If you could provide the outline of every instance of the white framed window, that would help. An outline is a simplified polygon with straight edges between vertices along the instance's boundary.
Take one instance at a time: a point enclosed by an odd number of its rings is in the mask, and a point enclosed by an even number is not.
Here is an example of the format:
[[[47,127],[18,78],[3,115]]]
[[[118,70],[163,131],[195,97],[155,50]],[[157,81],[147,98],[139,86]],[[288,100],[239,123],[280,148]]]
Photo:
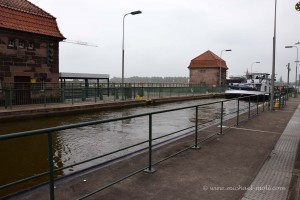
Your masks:
[[[32,42],[28,42],[28,47],[27,48],[31,50],[34,49],[34,43]]]
[[[23,40],[19,40],[19,48],[25,48],[25,44]]]
[[[9,39],[8,42],[8,46],[10,47],[14,47],[15,45],[15,40],[13,39]]]

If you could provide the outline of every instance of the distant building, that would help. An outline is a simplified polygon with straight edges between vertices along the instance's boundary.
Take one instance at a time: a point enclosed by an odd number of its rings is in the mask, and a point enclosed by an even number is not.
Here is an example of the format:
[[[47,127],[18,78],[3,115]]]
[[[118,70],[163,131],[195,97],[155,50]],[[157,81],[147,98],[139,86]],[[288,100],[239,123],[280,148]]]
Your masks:
[[[59,79],[59,42],[66,38],[61,33],[57,25],[56,18],[35,5],[26,0],[0,0],[0,87],[8,83],[34,83],[41,82],[58,83]]]
[[[211,86],[219,86],[220,84],[220,79],[221,77],[221,83],[222,87],[226,82],[226,73],[228,68],[225,61],[211,51],[210,50],[206,51],[206,52],[191,60],[190,64],[188,68],[190,72],[190,84],[197,84]],[[220,72],[221,72],[221,76],[220,77]]]

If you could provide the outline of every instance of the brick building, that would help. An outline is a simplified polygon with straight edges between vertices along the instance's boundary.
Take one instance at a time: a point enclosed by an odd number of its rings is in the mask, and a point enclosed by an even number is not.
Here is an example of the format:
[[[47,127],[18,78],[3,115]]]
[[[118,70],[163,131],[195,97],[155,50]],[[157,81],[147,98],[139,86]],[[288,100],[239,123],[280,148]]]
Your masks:
[[[220,84],[220,79],[221,77],[221,85],[227,84],[226,83],[226,73],[228,68],[225,61],[211,51],[209,49],[208,51],[191,60],[190,64],[188,68],[190,72],[190,83],[193,84],[198,84],[210,86],[219,86]],[[221,72],[221,76],[220,77],[220,72]]]
[[[41,82],[58,83],[59,79],[59,42],[65,39],[59,30],[57,25],[56,18],[30,2],[26,0],[0,0],[0,86],[3,87],[8,83],[34,83]]]

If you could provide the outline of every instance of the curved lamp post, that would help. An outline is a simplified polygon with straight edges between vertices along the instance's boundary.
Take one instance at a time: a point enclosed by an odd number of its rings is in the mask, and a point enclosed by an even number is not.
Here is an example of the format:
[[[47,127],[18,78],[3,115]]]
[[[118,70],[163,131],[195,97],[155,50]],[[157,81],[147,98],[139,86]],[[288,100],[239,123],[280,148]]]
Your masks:
[[[221,59],[220,61],[219,75],[219,83],[220,89],[222,86],[222,82],[221,69]],[[222,55],[223,51],[228,51],[226,52],[231,51],[233,51],[231,49],[227,49],[225,50],[221,50],[220,57],[222,60]]]
[[[296,48],[297,50],[297,60],[295,61],[296,65],[296,69],[295,82],[295,87],[297,91],[296,94],[297,95],[299,88],[296,86],[298,86],[297,81],[297,66],[299,61],[298,58],[298,47],[296,46],[285,46],[285,48]],[[296,44],[298,44],[297,42]]]
[[[134,15],[141,14],[142,12],[138,10],[139,11],[135,11],[125,14],[123,18],[123,28],[122,43],[122,98],[124,101],[124,27],[125,17],[128,15]]]
[[[251,75],[252,73],[252,66],[257,63],[261,63],[259,62],[253,62],[251,65]]]

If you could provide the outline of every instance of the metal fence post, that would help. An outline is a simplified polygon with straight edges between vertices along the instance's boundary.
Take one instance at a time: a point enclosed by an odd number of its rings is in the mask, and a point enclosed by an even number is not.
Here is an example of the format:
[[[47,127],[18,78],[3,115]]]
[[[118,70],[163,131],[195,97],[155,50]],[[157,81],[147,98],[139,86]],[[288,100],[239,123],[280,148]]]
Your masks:
[[[46,99],[46,89],[45,87],[43,91],[44,95],[44,107],[46,107],[46,102],[47,104]]]
[[[263,96],[263,113],[264,111],[265,99],[265,93]]]
[[[71,83],[71,94],[72,98],[71,96],[72,106],[74,103],[74,92],[73,83]]]
[[[98,91],[96,86],[96,82],[94,85],[94,92],[95,100],[94,98],[96,104],[97,101],[97,91]]]
[[[195,116],[196,114],[195,119],[195,147],[194,145],[193,149],[200,149],[200,147],[198,145],[198,106],[196,106],[196,111]]]
[[[250,97],[249,95],[248,108],[248,120],[250,117]]]
[[[54,178],[53,167],[54,169],[53,164],[53,156],[52,137],[52,133],[50,132],[48,132],[48,161],[49,177],[49,182],[50,196],[50,200],[54,200],[55,199],[54,186]]]
[[[239,109],[240,105],[238,104],[240,104],[239,99],[238,97],[237,106],[237,121],[236,125],[238,126],[239,124]]]
[[[257,95],[257,116],[259,112],[259,95]]]
[[[281,92],[280,90],[279,97],[279,109],[281,109],[282,105]]]
[[[152,166],[152,114],[149,114],[149,140],[148,155],[149,156],[148,161],[148,168],[144,170],[144,172],[149,173],[154,173],[156,171]]]
[[[99,96],[100,100],[103,100],[103,87],[102,85],[99,89],[100,91],[99,92]]]
[[[223,134],[223,101],[221,101],[221,110],[220,123],[220,133],[218,134]]]

